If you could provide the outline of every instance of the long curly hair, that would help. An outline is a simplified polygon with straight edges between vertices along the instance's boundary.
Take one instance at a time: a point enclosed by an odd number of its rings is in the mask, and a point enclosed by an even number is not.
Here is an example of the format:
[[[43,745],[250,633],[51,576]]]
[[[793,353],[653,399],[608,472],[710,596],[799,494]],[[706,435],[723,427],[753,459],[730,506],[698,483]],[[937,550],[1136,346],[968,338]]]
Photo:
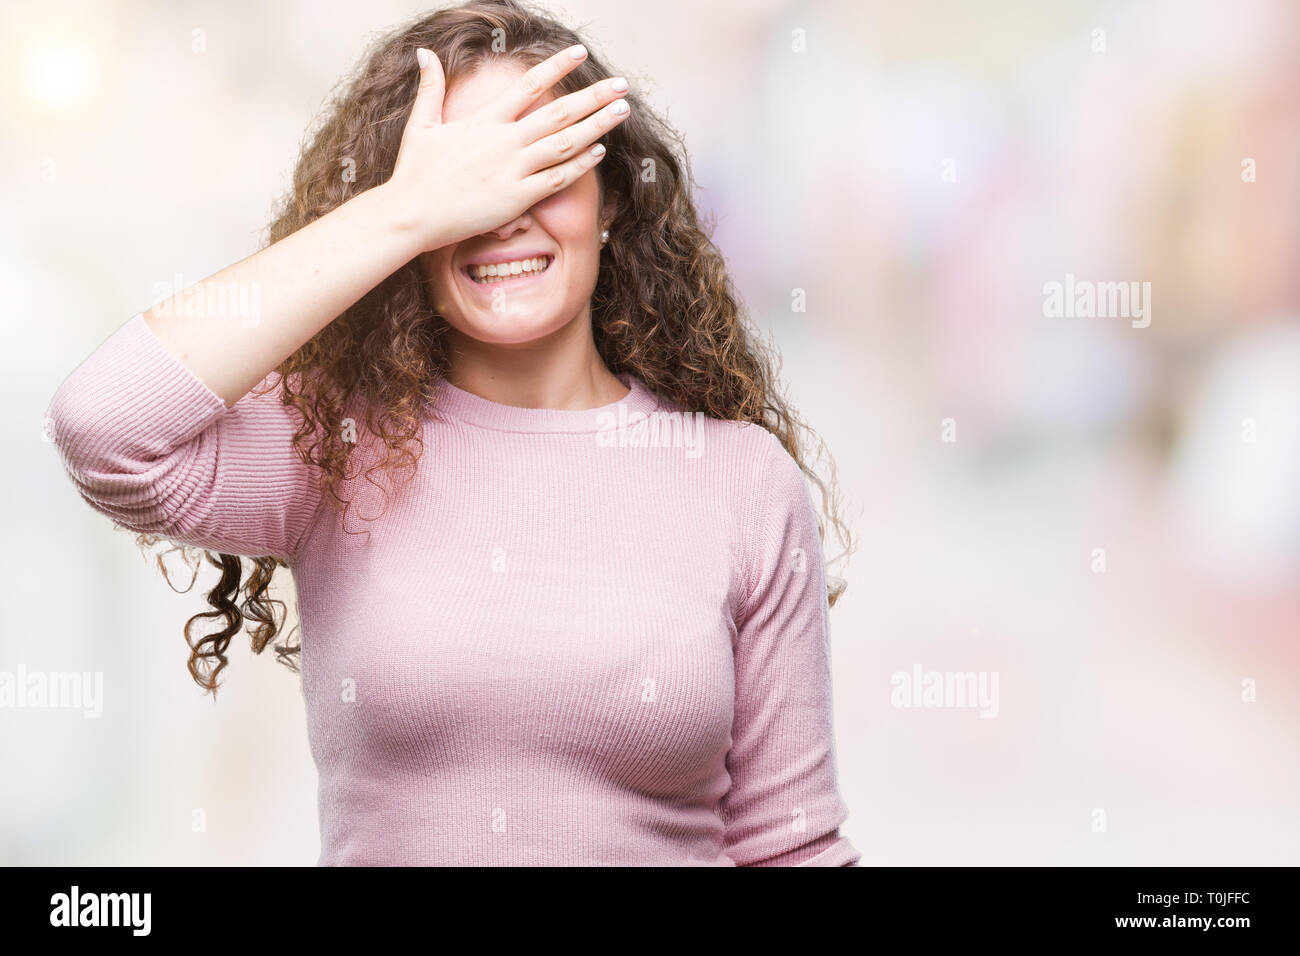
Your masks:
[[[819,534],[825,548],[826,525],[833,527],[844,559],[853,551],[852,536],[840,517],[834,464],[822,442],[778,391],[779,357],[770,342],[756,339],[720,254],[700,224],[691,193],[693,185],[682,139],[630,89],[631,115],[603,136],[608,153],[595,168],[603,197],[614,197],[615,212],[591,304],[594,341],[611,372],[630,372],[663,398],[718,419],[756,423],[774,434],[820,492]],[[346,512],[348,504],[339,493],[356,440],[345,440],[344,420],[354,408],[364,408],[365,427],[384,449],[384,457],[365,471],[412,472],[422,447],[417,435],[422,415],[449,367],[448,325],[436,311],[417,259],[388,277],[285,360],[263,385],[280,387],[281,400],[301,417],[294,444],[301,461],[318,467],[322,498]],[[418,83],[415,50],[433,49],[444,69],[448,89],[487,61],[506,57],[528,68],[576,42],[592,43],[519,0],[473,0],[417,18],[374,42],[352,74],[343,78],[304,143],[288,194],[280,201],[270,225],[268,244],[278,241],[390,177]],[[247,622],[254,652],[261,653],[281,633],[285,604],[269,595],[275,569],[289,566],[277,557],[249,558],[205,551],[207,561],[222,573],[207,597],[211,609],[194,615],[184,626],[192,678],[214,697],[230,641]],[[557,97],[613,75],[593,51],[554,88]],[[296,671],[301,648],[290,636],[274,647],[279,660]],[[828,573],[828,602],[834,604],[846,585]],[[195,551],[180,547],[196,579],[202,562]],[[139,543],[150,548],[161,538],[141,534]],[[245,559],[252,565],[240,597]],[[199,626],[214,624],[220,629],[199,635]]]

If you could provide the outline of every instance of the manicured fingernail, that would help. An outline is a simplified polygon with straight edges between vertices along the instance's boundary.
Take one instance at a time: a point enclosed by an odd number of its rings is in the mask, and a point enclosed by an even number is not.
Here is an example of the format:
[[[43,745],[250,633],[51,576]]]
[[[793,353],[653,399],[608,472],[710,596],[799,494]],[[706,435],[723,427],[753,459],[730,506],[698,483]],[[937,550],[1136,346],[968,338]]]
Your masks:
[[[616,101],[615,101],[611,108],[613,113],[620,115],[627,113],[629,109],[627,102],[621,99]]]
[[[603,144],[598,143],[592,147],[591,154],[598,157],[604,155],[606,148]]]
[[[626,79],[622,77],[616,77],[610,81],[611,90],[612,89],[617,92],[622,92],[628,89],[628,83]]]
[[[570,47],[569,56],[573,59],[578,60],[583,58],[586,54],[586,49],[584,45],[580,44]]]
[[[425,69],[428,65],[430,61],[430,51],[420,47],[416,52],[418,65],[421,70]]]

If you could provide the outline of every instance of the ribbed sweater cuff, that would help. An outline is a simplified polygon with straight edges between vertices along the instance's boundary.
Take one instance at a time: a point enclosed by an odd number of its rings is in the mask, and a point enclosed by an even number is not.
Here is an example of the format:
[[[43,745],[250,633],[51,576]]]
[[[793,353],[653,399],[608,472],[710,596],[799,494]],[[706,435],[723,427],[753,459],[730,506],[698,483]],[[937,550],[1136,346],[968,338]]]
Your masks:
[[[839,867],[854,863],[860,859],[861,855],[846,837],[842,837],[829,847],[813,857],[798,864],[797,867]]]

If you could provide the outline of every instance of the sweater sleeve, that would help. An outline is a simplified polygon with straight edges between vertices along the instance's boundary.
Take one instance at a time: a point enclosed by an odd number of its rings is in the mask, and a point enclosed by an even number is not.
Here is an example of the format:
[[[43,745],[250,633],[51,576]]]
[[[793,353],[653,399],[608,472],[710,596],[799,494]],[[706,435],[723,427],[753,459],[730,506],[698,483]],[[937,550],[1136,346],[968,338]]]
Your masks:
[[[737,617],[735,660],[736,698],[731,750],[726,760],[732,783],[722,802],[722,816],[726,826],[725,851],[739,866],[855,866],[861,855],[839,829],[849,813],[838,791],[833,743],[828,616],[825,575],[816,518],[802,470],[771,433],[766,479],[759,487],[767,506],[752,519],[750,593]]]
[[[108,337],[58,388],[48,408],[45,426],[81,496],[96,510],[130,531],[152,533],[176,542],[231,554],[280,557],[292,563],[321,498],[312,468],[297,457],[292,441],[297,425],[274,388],[262,394],[248,393],[231,408],[164,346],[139,313]]]

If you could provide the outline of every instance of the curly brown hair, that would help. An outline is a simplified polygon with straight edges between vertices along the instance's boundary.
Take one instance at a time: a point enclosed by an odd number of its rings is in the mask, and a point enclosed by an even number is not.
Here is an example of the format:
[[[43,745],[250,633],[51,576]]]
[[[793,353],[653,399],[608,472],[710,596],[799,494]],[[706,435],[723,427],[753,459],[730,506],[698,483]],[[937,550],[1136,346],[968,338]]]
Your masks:
[[[603,197],[613,196],[616,210],[590,305],[597,351],[612,373],[630,372],[663,398],[715,418],[755,423],[773,433],[821,493],[818,531],[824,543],[827,521],[834,529],[845,558],[853,549],[852,537],[840,516],[834,464],[821,441],[776,388],[780,361],[770,341],[757,341],[720,254],[700,224],[691,193],[694,186],[681,137],[630,90],[631,116],[603,136],[608,154],[595,168]],[[355,441],[345,441],[343,421],[354,407],[364,408],[364,426],[385,448],[385,458],[365,471],[412,471],[422,449],[416,430],[448,368],[447,324],[435,309],[417,259],[401,267],[287,358],[266,381],[302,419],[294,444],[301,460],[318,467],[322,497],[346,512],[349,503],[338,494]],[[504,57],[529,67],[580,41],[592,46],[573,31],[518,0],[475,0],[418,18],[375,41],[353,74],[343,79],[306,141],[296,166],[291,191],[279,202],[267,243],[275,243],[391,176],[418,81],[415,52],[420,46],[435,51],[445,71],[447,89],[487,61]],[[190,673],[199,685],[215,695],[230,640],[247,621],[254,652],[261,653],[282,629],[285,606],[268,593],[276,568],[289,566],[277,557],[252,558],[241,602],[242,557],[207,551],[206,558],[222,575],[207,597],[212,609],[195,615],[186,623]],[[614,75],[593,52],[556,85],[557,97]],[[274,648],[280,661],[297,671],[300,648],[286,640]],[[834,604],[846,585],[828,574],[828,602]],[[195,638],[196,624],[218,622],[221,629]],[[196,577],[201,563],[187,550],[186,559]],[[140,544],[152,547],[160,538],[141,534]],[[824,480],[813,467],[824,460],[828,474]],[[804,444],[816,450],[810,463]]]

